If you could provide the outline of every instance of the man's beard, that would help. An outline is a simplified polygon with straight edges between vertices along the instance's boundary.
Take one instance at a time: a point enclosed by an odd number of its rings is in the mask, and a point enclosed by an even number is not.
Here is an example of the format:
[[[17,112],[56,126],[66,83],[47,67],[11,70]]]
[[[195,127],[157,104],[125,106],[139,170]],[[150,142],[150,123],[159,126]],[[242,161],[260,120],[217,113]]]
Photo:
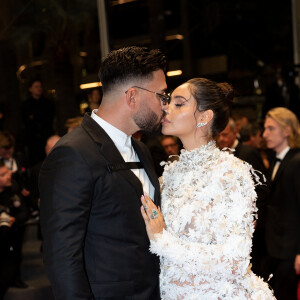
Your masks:
[[[152,133],[156,132],[160,129],[161,121],[165,114],[163,112],[160,120],[159,118],[147,105],[143,105],[143,107],[136,114],[133,118],[136,124],[140,129],[141,130],[146,133]]]

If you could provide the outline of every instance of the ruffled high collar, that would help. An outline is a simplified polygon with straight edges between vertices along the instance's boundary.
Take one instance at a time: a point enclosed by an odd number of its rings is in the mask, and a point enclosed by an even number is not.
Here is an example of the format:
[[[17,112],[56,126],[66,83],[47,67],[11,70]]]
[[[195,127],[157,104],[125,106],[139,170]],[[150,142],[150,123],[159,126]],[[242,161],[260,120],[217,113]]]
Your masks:
[[[190,161],[196,159],[196,161],[199,161],[199,159],[203,159],[206,157],[210,157],[214,151],[218,149],[216,146],[216,142],[213,140],[208,143],[208,144],[200,146],[200,147],[189,151],[185,149],[182,149],[181,151],[180,160],[181,162],[186,161]]]

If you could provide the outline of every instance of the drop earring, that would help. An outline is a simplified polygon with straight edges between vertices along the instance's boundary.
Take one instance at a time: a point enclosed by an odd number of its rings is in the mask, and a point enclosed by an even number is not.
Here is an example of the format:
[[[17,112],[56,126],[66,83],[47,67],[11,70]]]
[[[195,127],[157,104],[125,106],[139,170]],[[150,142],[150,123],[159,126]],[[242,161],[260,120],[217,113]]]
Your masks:
[[[199,122],[196,127],[199,128],[204,126],[208,123],[207,122],[201,123],[203,122]]]

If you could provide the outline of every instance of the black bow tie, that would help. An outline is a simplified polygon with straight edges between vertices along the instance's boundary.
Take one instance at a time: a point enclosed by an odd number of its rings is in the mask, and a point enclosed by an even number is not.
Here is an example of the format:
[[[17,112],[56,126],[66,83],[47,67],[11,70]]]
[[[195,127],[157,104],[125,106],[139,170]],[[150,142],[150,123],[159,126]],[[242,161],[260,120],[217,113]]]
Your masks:
[[[281,159],[276,157],[275,160],[275,162],[281,162],[283,160]]]

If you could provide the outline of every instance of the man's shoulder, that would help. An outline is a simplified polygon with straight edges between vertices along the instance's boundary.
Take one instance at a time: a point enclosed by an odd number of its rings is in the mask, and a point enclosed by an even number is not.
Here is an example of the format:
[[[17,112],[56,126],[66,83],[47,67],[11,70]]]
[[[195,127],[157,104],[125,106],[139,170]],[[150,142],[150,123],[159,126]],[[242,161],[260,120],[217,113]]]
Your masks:
[[[300,172],[300,149],[298,148],[292,148],[294,149],[290,149],[289,154],[290,154],[289,157],[289,162],[288,160],[289,166],[290,166],[294,168],[299,169]]]
[[[56,143],[51,152],[55,150],[56,152],[59,148],[61,152],[62,149],[72,149],[75,151],[85,151],[88,149],[94,148],[95,144],[91,138],[87,133],[82,127],[79,127],[61,137],[59,141]]]

